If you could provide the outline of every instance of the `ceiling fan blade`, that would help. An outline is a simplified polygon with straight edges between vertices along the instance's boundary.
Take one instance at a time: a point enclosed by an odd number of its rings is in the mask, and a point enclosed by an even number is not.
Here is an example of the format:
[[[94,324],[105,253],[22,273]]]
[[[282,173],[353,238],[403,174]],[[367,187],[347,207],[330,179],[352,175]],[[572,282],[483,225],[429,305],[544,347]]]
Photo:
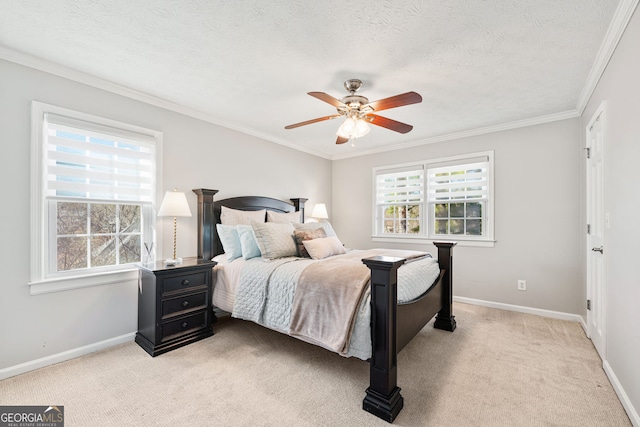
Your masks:
[[[410,132],[413,128],[413,126],[394,120],[388,118],[373,114],[366,115],[366,119],[369,123],[386,128],[403,134]]]
[[[306,125],[315,123],[323,121],[329,120],[340,117],[342,115],[336,114],[335,115],[327,116],[322,117],[302,122],[286,126],[285,125],[285,129],[291,129]]]
[[[379,111],[422,102],[422,96],[415,92],[408,92],[405,93],[376,101],[371,102],[362,107],[370,106],[375,111]]]
[[[349,139],[347,138],[342,137],[338,136],[336,142],[336,144],[343,144],[349,141]]]
[[[323,92],[309,92],[308,95],[312,96],[325,102],[330,104],[337,108],[340,107],[345,107],[346,105],[344,103],[337,99]]]

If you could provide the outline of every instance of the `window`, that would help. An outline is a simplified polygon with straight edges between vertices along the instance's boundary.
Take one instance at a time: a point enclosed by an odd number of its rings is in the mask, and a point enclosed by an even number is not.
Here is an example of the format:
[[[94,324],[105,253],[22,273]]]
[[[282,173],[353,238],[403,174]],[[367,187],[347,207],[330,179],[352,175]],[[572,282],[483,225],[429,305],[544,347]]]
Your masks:
[[[404,170],[397,170],[385,171],[377,175],[376,183],[377,215],[381,220],[380,229],[381,234],[410,234],[419,235],[421,231],[422,214],[424,197],[424,174],[422,168],[411,168]]]
[[[391,167],[374,168],[375,192],[374,239],[381,240],[397,239],[401,241],[408,239],[424,239],[429,240],[446,239],[471,242],[493,242],[492,158],[494,152],[488,152]]]
[[[161,135],[157,132],[40,103],[33,102],[33,123],[34,127],[32,173],[33,178],[32,209],[33,234],[32,239],[32,282],[36,282],[130,269],[132,263],[141,262],[144,244],[152,244],[154,223],[153,207],[156,193],[156,165]]]

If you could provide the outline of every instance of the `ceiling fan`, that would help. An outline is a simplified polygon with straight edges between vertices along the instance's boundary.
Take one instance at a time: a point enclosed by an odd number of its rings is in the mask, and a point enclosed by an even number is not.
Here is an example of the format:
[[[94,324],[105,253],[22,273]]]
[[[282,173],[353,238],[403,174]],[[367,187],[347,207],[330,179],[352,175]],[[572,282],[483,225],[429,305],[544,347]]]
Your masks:
[[[338,130],[336,144],[343,144],[352,139],[366,135],[369,131],[368,123],[383,127],[404,134],[412,130],[413,126],[375,114],[374,112],[422,102],[422,98],[417,92],[409,92],[371,102],[365,97],[355,93],[361,86],[363,81],[356,79],[349,79],[344,82],[344,86],[349,94],[341,99],[337,99],[323,92],[309,92],[308,94],[334,106],[337,110],[337,114],[322,117],[286,126],[285,129],[291,129],[310,124],[342,117],[346,118]]]

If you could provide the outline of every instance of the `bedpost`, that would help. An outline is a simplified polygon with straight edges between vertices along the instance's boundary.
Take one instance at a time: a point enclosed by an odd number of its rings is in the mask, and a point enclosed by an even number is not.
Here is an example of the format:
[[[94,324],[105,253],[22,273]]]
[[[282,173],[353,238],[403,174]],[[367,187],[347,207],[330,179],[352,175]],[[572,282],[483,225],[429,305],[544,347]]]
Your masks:
[[[445,271],[443,278],[443,284],[441,296],[442,300],[442,307],[436,316],[434,327],[440,329],[450,331],[454,331],[456,327],[456,323],[452,305],[453,291],[452,262],[452,249],[458,242],[433,242],[438,249],[438,260],[440,269]]]
[[[402,258],[378,256],[361,260],[371,269],[371,325],[372,355],[370,361],[370,383],[363,402],[363,409],[388,422],[393,422],[403,406],[403,398],[397,385],[396,317],[397,313],[397,270],[406,260]]]
[[[301,222],[304,222],[305,218],[304,216],[305,206],[305,202],[309,199],[305,198],[293,198],[289,199],[293,202],[295,209],[295,211],[300,211],[301,213]]]
[[[219,190],[201,189],[195,189],[191,190],[197,195],[198,204],[197,211],[197,219],[198,223],[197,230],[197,255],[198,259],[203,259],[210,260],[214,255],[214,249],[216,233],[213,206],[214,196]]]

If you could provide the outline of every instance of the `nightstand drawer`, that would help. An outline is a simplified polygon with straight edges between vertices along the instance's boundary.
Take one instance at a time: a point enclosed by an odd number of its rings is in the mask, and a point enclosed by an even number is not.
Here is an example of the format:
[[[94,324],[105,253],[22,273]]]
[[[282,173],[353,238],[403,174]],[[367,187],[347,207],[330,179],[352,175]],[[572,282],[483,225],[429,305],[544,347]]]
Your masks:
[[[168,277],[163,280],[163,293],[173,292],[187,289],[200,286],[207,287],[207,273],[203,272],[196,273],[185,275],[181,275],[173,277]]]
[[[200,293],[177,297],[176,298],[168,299],[162,301],[162,318],[164,319],[170,316],[183,312],[192,311],[205,308],[207,307],[207,300],[208,292],[200,292]]]
[[[205,328],[207,325],[207,311],[203,311],[198,313],[167,322],[162,325],[162,341],[173,338],[179,335],[186,334],[193,331]]]

